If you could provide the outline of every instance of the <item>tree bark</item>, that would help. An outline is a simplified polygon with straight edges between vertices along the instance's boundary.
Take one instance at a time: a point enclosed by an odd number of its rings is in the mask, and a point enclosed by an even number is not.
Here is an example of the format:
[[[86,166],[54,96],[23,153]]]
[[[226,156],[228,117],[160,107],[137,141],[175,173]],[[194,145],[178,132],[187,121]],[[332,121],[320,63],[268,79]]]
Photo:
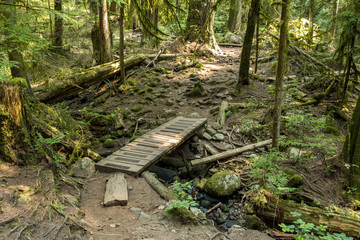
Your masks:
[[[252,0],[251,5],[248,16],[248,21],[241,55],[241,59],[239,71],[239,79],[236,88],[240,91],[242,85],[246,85],[250,84],[249,79],[250,57],[251,53],[252,44],[256,21],[259,16],[260,6],[260,0]]]
[[[54,103],[59,101],[67,97],[72,96],[82,91],[90,86],[100,82],[120,72],[120,65],[119,61],[111,62],[96,66],[85,70],[68,77],[68,81],[60,83],[55,81],[49,84],[54,87],[50,87],[48,91],[45,86],[40,86],[37,90],[37,97],[42,101],[48,103]],[[127,58],[124,62],[125,69],[138,65],[143,62],[147,58],[143,55]]]
[[[277,227],[277,224],[283,223],[288,224],[293,224],[293,222],[300,218],[307,223],[312,223],[316,225],[327,225],[327,231],[333,232],[344,233],[348,236],[356,237],[356,238],[360,237],[360,220],[358,219],[338,214],[330,213],[323,210],[315,207],[311,207],[301,204],[292,203],[281,200],[277,200],[273,198],[267,200],[266,204],[262,209],[257,209],[256,214],[257,215],[262,218],[276,224],[276,225],[272,227]],[[293,217],[290,212],[297,212],[302,215],[299,217]]]
[[[62,8],[62,0],[54,0],[54,10],[58,12],[59,13],[55,14],[55,22],[54,37],[53,46],[56,52],[62,52],[63,44],[63,20],[62,16],[59,16],[60,13],[61,15],[63,11]]]
[[[256,28],[256,41],[255,52],[256,50],[255,59],[255,67],[254,71],[255,75],[257,73],[258,65],[259,49],[259,29],[260,19],[260,15],[257,19]]]
[[[190,162],[192,166],[201,165],[201,164],[205,164],[219,160],[220,160],[234,156],[238,155],[244,152],[253,150],[268,145],[272,142],[271,138],[270,140],[267,140],[253,144],[248,145],[243,147],[231,150],[230,150],[217,154],[207,157],[200,159],[193,160]]]
[[[278,142],[280,134],[281,111],[283,86],[283,82],[284,74],[286,67],[286,61],[288,45],[288,24],[289,18],[290,0],[284,0],[282,6],[281,23],[279,44],[278,57],[278,62],[276,78],[275,87],[275,94],[274,115],[273,128],[272,133],[273,137],[272,146],[274,148],[278,148]]]
[[[310,0],[309,3],[309,28],[308,39],[308,43],[311,45],[313,42],[313,29],[314,13],[314,3],[315,5],[314,1],[316,0]]]
[[[349,81],[350,77],[351,68],[353,61],[353,55],[352,53],[355,46],[355,35],[352,35],[351,37],[350,49],[347,55],[346,64],[346,72],[343,86],[342,95],[342,104],[343,106],[346,102],[346,95]],[[354,25],[353,31],[356,32],[356,25]]]
[[[125,7],[123,3],[120,3],[120,14],[119,18],[120,32],[119,36],[120,38],[119,48],[120,60],[119,58],[120,64],[120,82],[118,83],[122,84],[125,83],[125,75],[124,56],[124,17],[124,9]]]
[[[100,40],[100,49],[99,64],[107,63],[108,62],[112,61],[111,41],[110,36],[110,28],[108,19],[107,2],[106,0],[99,0],[100,2],[99,8],[99,12]]]
[[[241,27],[241,10],[242,0],[230,0],[230,4],[228,21],[227,23],[228,31],[233,32],[233,33],[236,32],[240,31]]]
[[[336,37],[335,36],[336,20],[335,15],[336,17],[337,13],[338,0],[332,0],[331,17],[331,19],[329,31],[332,38]]]
[[[342,154],[345,164],[346,162],[349,166],[348,180],[350,186],[360,190],[360,131],[360,95],[359,95],[356,106],[353,113],[351,122],[349,126],[347,136],[343,148]],[[357,193],[358,198],[359,197],[360,193]]]

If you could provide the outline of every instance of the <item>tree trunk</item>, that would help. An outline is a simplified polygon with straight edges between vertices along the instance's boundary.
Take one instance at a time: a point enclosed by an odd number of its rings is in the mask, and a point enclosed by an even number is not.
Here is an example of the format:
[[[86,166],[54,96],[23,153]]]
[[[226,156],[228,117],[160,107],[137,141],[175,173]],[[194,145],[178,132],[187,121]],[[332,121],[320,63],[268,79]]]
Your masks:
[[[255,59],[255,67],[254,71],[255,75],[257,73],[258,65],[259,49],[259,29],[260,19],[260,15],[257,19],[256,28],[256,41],[255,52],[256,50]]]
[[[313,42],[313,29],[314,13],[314,3],[315,5],[314,1],[316,0],[310,0],[309,5],[309,28],[308,39],[308,43],[311,45]]]
[[[100,82],[119,73],[120,69],[120,64],[118,60],[89,68],[73,75],[68,77],[68,81],[65,81],[61,83],[55,81],[49,84],[51,86],[47,91],[46,86],[40,86],[37,90],[37,96],[41,101],[49,103],[54,103],[59,101],[67,97],[72,96],[82,91],[92,85]],[[146,58],[143,54],[138,56],[134,56],[126,59],[124,62],[125,69],[138,65],[143,62]]]
[[[55,51],[60,52],[62,51],[63,43],[63,20],[62,16],[58,16],[60,15],[58,14],[62,14],[62,0],[54,0],[54,9],[59,13],[57,14],[55,14],[55,24],[54,35],[53,46],[55,50]]]
[[[119,22],[120,30],[119,28],[120,36],[119,51],[120,57],[119,62],[120,60],[120,74],[121,72],[120,78],[120,82],[118,83],[122,84],[125,83],[125,76],[124,57],[124,7],[125,7],[123,3],[120,3],[120,11]]]
[[[346,139],[343,148],[342,154],[345,164],[346,162],[349,166],[348,180],[350,186],[360,190],[360,131],[360,95],[359,95],[356,106],[353,113],[351,122],[348,131]],[[357,190],[357,198],[360,194]]]
[[[260,9],[260,0],[252,0],[251,5],[248,16],[248,21],[241,55],[241,59],[239,71],[239,79],[236,88],[240,91],[241,86],[244,85],[248,85],[249,83],[249,78],[250,58],[252,45],[253,37],[255,29],[255,24],[256,24]]]
[[[338,0],[332,0],[331,17],[331,19],[329,31],[331,37],[334,38],[335,36],[336,20],[335,16],[337,15],[338,4]]]
[[[98,24],[94,24],[94,25],[91,31],[91,37],[93,50],[93,54],[92,55],[93,61],[95,61],[95,65],[99,64],[100,54],[100,47],[101,43],[100,36],[100,29]]]
[[[100,37],[100,49],[99,64],[101,64],[109,62],[112,60],[111,41],[110,36],[110,30],[108,18],[107,4],[107,0],[99,0],[100,5],[99,6],[99,23],[100,29],[99,33]]]
[[[350,48],[348,54],[347,53],[346,68],[346,73],[343,86],[342,97],[342,104],[343,106],[346,102],[346,96],[348,85],[348,84],[350,77],[351,68],[353,61],[353,53],[352,55],[355,45],[355,35],[352,35],[351,38]],[[354,25],[353,31],[356,32],[356,25]]]
[[[283,86],[283,82],[284,74],[286,66],[286,61],[288,45],[288,24],[289,18],[290,0],[284,0],[282,7],[280,35],[279,43],[278,58],[278,62],[276,78],[275,87],[275,94],[274,115],[273,128],[272,133],[273,137],[272,146],[274,148],[278,148],[278,142],[280,134],[281,111]]]
[[[233,32],[239,32],[241,28],[241,10],[242,0],[230,0],[230,4],[228,21],[227,23],[228,31]]]

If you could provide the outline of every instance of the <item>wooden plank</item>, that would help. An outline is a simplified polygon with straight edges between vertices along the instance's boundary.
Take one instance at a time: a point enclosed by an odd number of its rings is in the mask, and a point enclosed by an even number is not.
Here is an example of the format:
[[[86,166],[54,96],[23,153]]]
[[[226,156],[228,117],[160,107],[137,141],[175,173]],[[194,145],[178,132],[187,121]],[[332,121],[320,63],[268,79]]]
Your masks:
[[[119,171],[131,174],[137,176],[150,165],[159,161],[167,154],[173,151],[178,146],[185,141],[206,122],[205,118],[200,119],[183,117],[177,117],[162,125],[146,133],[145,134],[96,164],[96,169],[105,172],[112,172]]]
[[[113,175],[107,180],[106,187],[106,189],[104,199],[104,206],[106,207],[118,205],[123,205],[121,206],[127,205],[128,201],[128,189],[126,180],[123,173],[117,173]]]

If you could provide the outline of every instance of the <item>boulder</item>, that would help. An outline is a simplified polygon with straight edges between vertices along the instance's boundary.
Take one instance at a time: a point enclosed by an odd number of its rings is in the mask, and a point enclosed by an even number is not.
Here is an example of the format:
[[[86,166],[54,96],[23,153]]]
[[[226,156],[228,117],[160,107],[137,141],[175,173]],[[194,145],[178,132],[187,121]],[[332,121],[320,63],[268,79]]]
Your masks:
[[[106,148],[113,148],[115,144],[115,143],[114,139],[106,139],[103,144],[103,147]]]
[[[205,185],[205,191],[210,194],[216,196],[220,197],[224,197],[232,195],[235,191],[239,190],[241,183],[240,177],[232,173],[227,171],[223,171],[215,174],[210,178],[208,180]]]

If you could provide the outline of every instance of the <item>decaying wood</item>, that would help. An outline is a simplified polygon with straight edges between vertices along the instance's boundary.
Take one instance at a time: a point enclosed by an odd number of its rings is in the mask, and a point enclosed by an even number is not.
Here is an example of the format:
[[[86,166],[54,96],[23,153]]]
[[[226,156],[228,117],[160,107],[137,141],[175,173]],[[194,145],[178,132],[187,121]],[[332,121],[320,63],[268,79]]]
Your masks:
[[[100,82],[120,72],[120,61],[114,61],[89,68],[84,70],[80,72],[67,77],[67,81],[61,82],[57,81],[50,84],[50,87],[43,85],[39,87],[36,91],[36,96],[42,101],[48,103],[54,103],[59,101],[67,97],[72,96],[95,84]],[[128,69],[141,63],[147,58],[143,55],[137,55],[125,59],[125,69]]]
[[[209,144],[207,143],[203,143],[204,148],[210,153],[213,155],[220,153],[219,152]]]
[[[177,53],[175,54],[160,54],[157,58],[157,60],[163,60],[170,59],[178,57],[184,57],[193,56],[193,54],[189,54],[185,53],[183,54]],[[150,59],[155,58],[157,54],[145,54],[144,56]]]
[[[219,111],[217,118],[217,121],[220,125],[222,127],[224,126],[226,119],[226,109],[227,109],[229,105],[227,101],[222,101],[220,106]]]
[[[210,213],[217,208],[221,206],[222,202],[217,203],[215,206],[214,206],[206,211],[206,214],[209,214]]]
[[[124,176],[124,173],[116,173],[109,178],[106,185],[106,190],[104,198],[104,206],[106,207],[118,205],[127,205],[128,201],[128,189],[127,182]]]
[[[304,221],[308,223],[312,223],[316,225],[327,225],[327,231],[344,233],[349,236],[356,237],[360,237],[360,220],[355,218],[349,217],[342,215],[327,212],[321,209],[315,207],[311,207],[300,204],[292,203],[281,200],[269,199],[267,203],[263,209],[258,209],[256,214],[261,217],[275,223],[280,224],[280,223],[291,224],[295,221],[300,218]],[[299,217],[293,217],[290,212],[297,212],[302,215]]]
[[[176,72],[180,72],[179,71],[189,68],[194,67],[198,64],[198,61],[192,61],[191,63],[179,66],[174,68],[175,73]]]
[[[154,190],[163,198],[168,201],[171,200],[177,200],[177,198],[173,192],[169,189],[164,186],[156,177],[155,174],[146,171],[141,174],[141,175]]]
[[[242,47],[242,44],[227,43],[218,43],[219,46],[226,47]]]
[[[243,147],[234,149],[210,156],[204,158],[193,160],[190,163],[194,166],[208,163],[238,155],[239,154],[248,151],[253,150],[258,148],[263,147],[270,144],[272,140],[271,139],[253,144],[248,145]]]

